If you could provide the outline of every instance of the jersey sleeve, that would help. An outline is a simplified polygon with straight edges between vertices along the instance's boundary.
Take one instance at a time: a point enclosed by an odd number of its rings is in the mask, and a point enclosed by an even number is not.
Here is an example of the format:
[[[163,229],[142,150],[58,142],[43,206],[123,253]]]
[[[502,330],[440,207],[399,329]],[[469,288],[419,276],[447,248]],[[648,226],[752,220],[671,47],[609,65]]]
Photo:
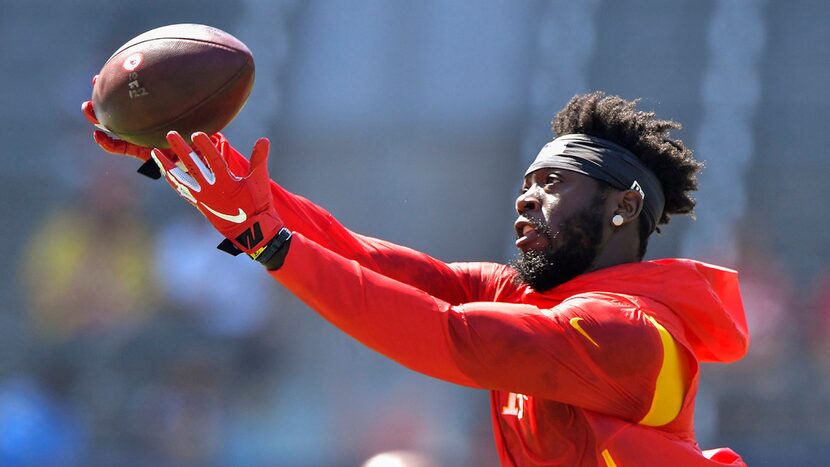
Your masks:
[[[329,212],[300,196],[292,194],[272,181],[272,192],[278,212],[290,230],[301,233],[319,245],[347,259],[353,260],[370,270],[422,290],[447,302],[456,304],[471,301],[490,301],[510,294],[517,288],[513,283],[513,275],[508,266],[494,263],[470,262],[446,263],[416,250],[390,242],[355,233],[340,224]]]
[[[270,274],[334,325],[369,347],[416,371],[455,383],[479,388],[504,390],[554,400],[629,419],[639,419],[648,411],[662,359],[660,338],[653,325],[637,310],[612,301],[596,299],[568,302],[547,310],[524,304],[493,302],[475,302],[453,305],[420,289],[375,272],[353,260],[342,257],[299,234],[293,239],[283,268]]]
[[[513,274],[507,265],[476,262],[446,263],[416,250],[352,232],[335,219],[329,212],[305,198],[290,192],[272,180],[271,185],[272,198],[281,218],[289,229],[302,234],[319,245],[347,259],[354,260],[366,268],[424,291],[447,302],[456,304],[471,301],[489,301],[509,295],[517,289],[513,282]],[[219,134],[214,142],[218,146],[233,173],[247,173],[248,161]]]

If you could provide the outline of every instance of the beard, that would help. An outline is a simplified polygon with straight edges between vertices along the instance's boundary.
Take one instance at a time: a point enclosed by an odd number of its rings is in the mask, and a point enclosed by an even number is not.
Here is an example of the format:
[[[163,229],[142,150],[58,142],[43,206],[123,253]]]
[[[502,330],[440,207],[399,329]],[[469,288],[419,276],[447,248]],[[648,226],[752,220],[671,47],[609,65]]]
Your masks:
[[[549,225],[535,225],[538,232],[546,237],[548,241],[545,250],[521,252],[510,264],[516,273],[516,282],[527,285],[539,292],[544,292],[564,283],[587,271],[594,262],[599,253],[602,240],[603,214],[603,201],[598,197],[586,209],[564,222],[558,232],[552,233]],[[562,245],[554,247],[554,240],[561,236]]]

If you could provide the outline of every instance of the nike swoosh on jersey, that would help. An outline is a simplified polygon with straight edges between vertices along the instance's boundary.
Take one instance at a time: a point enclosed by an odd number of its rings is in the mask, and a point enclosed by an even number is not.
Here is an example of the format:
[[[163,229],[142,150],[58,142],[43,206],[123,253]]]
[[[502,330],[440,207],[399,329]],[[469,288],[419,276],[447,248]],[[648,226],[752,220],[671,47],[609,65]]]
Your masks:
[[[244,222],[247,220],[247,216],[245,212],[240,208],[238,208],[238,213],[235,215],[231,215],[223,213],[216,211],[208,206],[202,202],[201,205],[211,213],[217,217],[224,220],[235,223],[239,224]]]
[[[579,323],[582,319],[581,317],[574,317],[569,320],[570,325],[591,342],[595,346],[599,348],[600,346],[581,326]]]

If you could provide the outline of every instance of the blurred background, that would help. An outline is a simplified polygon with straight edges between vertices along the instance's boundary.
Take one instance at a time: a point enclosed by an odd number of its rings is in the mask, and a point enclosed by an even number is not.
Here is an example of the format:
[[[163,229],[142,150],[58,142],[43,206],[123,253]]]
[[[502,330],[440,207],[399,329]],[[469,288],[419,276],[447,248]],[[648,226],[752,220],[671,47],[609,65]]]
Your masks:
[[[257,62],[257,80],[249,103],[224,133],[245,154],[263,134],[272,138],[271,173],[281,184],[325,206],[352,229],[420,249],[445,260],[508,261],[512,256],[513,203],[525,167],[550,136],[550,120],[572,95],[598,89],[627,98],[642,98],[640,107],[684,124],[678,135],[705,161],[696,220],[678,218],[650,243],[648,258],[687,256],[740,269],[752,340],[751,352],[740,364],[704,367],[695,425],[702,447],[732,446],[752,465],[786,466],[825,465],[830,454],[830,217],[827,210],[830,133],[826,128],[830,77],[830,4],[817,0],[354,1],[318,0],[34,1],[2,0],[0,7],[0,138],[3,158],[0,181],[0,465],[253,466],[356,466],[391,450],[411,465],[497,466],[486,391],[468,390],[415,374],[376,355],[332,328],[244,258],[231,258],[213,248],[221,238],[165,185],[136,175],[137,162],[103,154],[93,142],[79,105],[91,95],[90,80],[116,48],[144,30],[180,22],[206,23],[228,31],[248,44]],[[370,465],[389,465],[390,454],[372,459]]]

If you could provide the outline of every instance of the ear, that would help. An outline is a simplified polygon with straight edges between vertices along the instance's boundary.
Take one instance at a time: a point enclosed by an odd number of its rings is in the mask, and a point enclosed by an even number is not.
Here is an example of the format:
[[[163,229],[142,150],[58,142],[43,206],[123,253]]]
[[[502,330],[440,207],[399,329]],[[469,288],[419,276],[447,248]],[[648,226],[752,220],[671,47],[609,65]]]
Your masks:
[[[637,219],[643,208],[644,201],[640,193],[635,190],[627,190],[622,192],[618,199],[617,205],[614,214],[618,214],[622,216],[624,220],[623,226]]]

